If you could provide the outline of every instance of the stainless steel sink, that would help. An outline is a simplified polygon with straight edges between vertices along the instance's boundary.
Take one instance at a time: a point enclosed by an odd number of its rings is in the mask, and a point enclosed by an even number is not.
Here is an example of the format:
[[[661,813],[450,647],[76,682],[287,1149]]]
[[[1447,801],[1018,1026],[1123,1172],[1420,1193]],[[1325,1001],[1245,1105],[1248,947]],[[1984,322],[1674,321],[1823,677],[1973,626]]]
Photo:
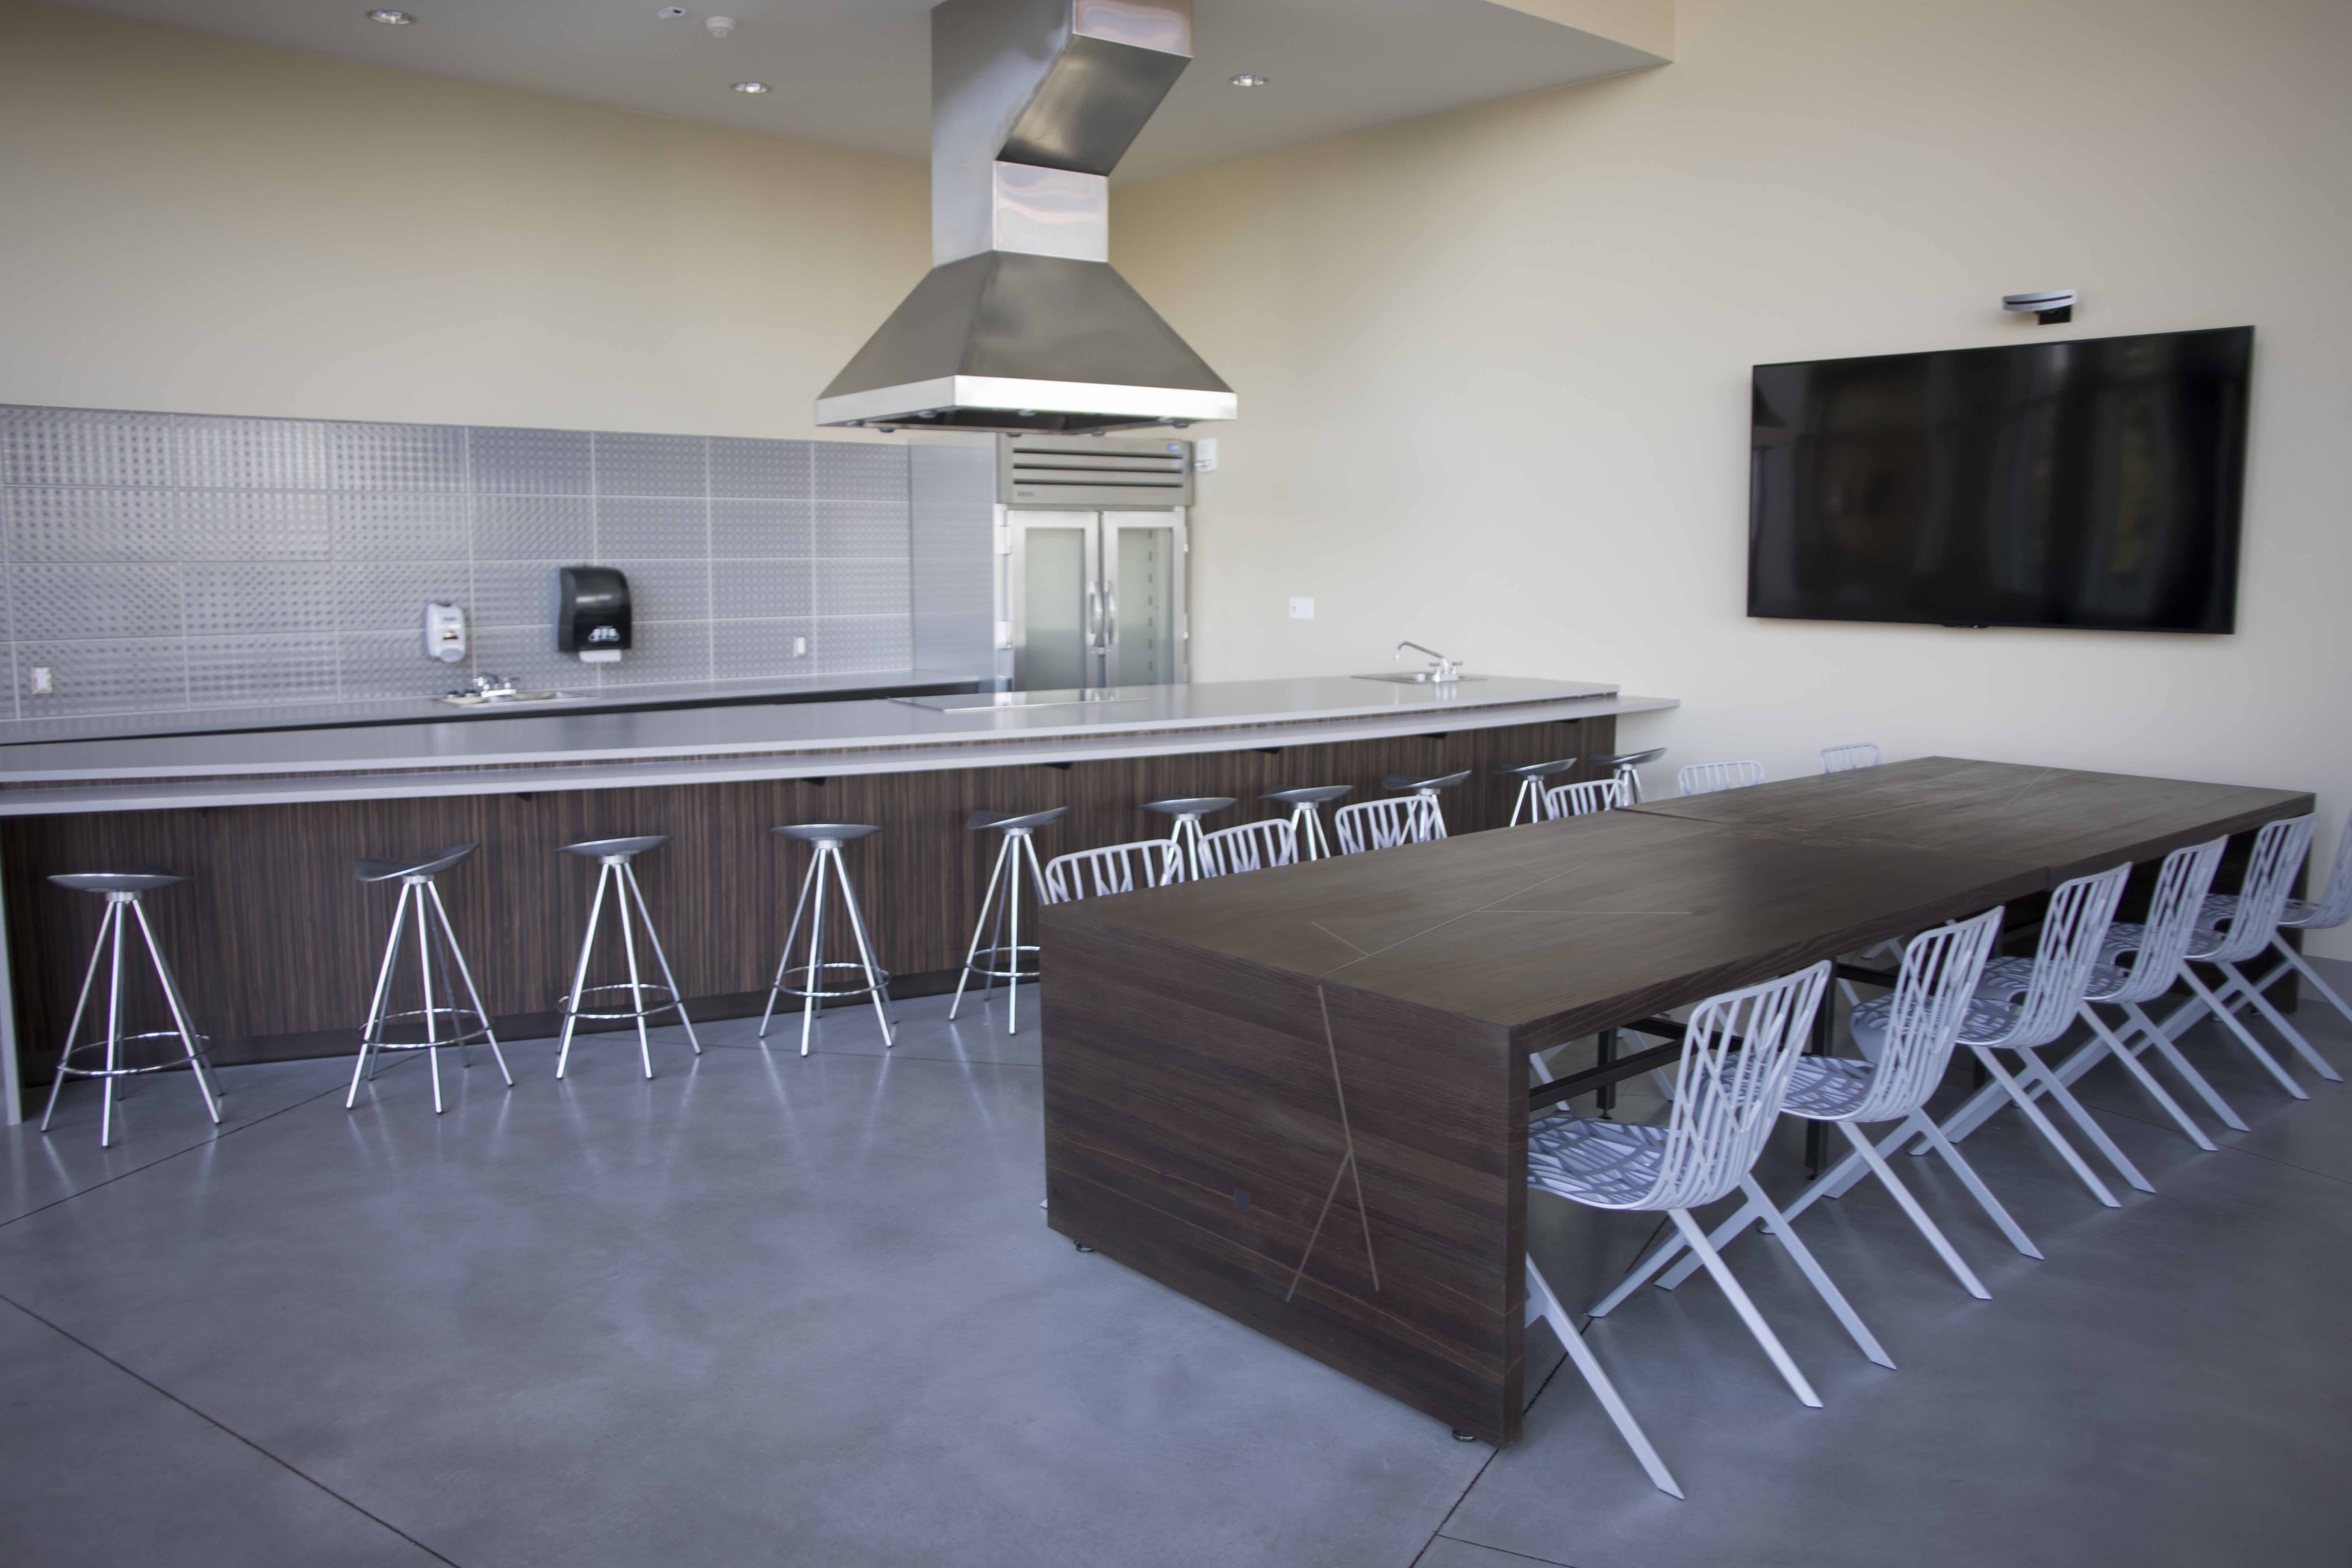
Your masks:
[[[1357,675],[1355,679],[1395,684],[1437,684],[1431,670],[1388,672]],[[1454,682],[1480,680],[1486,678],[1472,674],[1459,674],[1453,679]]]
[[[454,692],[444,696],[438,700],[453,705],[466,708],[521,706],[579,700],[583,700],[577,694],[551,690],[548,691]]]

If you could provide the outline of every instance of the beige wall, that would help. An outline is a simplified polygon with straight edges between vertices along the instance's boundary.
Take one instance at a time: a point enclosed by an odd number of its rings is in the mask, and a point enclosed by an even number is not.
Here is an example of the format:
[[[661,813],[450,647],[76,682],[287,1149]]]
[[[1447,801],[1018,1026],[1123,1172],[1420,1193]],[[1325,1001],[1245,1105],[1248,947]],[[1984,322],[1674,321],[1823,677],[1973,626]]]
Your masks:
[[[1680,712],[1626,723],[1629,742],[1671,744],[1674,761],[1760,756],[1777,776],[1812,770],[1820,745],[1874,739],[1895,758],[1929,752],[2317,788],[2335,824],[2351,805],[2352,484],[2346,479],[2352,374],[2352,205],[2343,200],[2352,149],[2352,7],[2336,1],[1682,0],[1675,65],[1255,159],[1121,192],[1114,214],[1115,262],[1240,392],[1244,418],[1222,432],[1223,468],[1206,479],[1194,538],[1196,671],[1202,677],[1375,668],[1407,635],[1492,670],[1602,679],[1685,700]],[[1836,626],[1743,617],[1748,370],[1753,363],[2254,322],[2258,368],[2240,635],[2225,638]],[[2076,286],[2089,301],[2072,328],[2033,328],[1998,312],[2003,292]],[[1285,618],[1290,595],[1318,601],[1314,622]]]
[[[928,174],[920,164],[292,54],[12,0],[0,0],[0,402],[774,437],[808,436],[813,398],[928,267]]]

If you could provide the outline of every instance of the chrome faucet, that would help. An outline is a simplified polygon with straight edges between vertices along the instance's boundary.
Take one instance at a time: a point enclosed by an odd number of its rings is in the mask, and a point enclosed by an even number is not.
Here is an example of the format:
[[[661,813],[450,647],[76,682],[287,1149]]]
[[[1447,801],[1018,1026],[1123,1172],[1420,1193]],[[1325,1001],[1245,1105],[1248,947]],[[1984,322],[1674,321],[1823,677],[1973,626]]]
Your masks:
[[[1410,647],[1431,656],[1433,662],[1427,678],[1433,682],[1452,682],[1458,679],[1462,668],[1459,662],[1454,661],[1435,650],[1407,639],[1397,645],[1392,656],[1392,660],[1401,661],[1405,649]]]
[[[478,673],[473,677],[470,690],[462,690],[452,695],[468,696],[487,700],[515,697],[518,693],[512,678],[486,673]]]

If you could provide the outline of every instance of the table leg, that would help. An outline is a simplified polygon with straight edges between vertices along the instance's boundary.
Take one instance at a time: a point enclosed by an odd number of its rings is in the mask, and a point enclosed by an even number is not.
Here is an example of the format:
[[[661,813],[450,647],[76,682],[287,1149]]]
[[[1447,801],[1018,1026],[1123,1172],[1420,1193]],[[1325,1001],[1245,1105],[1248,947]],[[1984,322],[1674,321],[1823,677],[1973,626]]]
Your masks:
[[[0,1124],[16,1125],[23,1121],[23,1102],[16,1006],[13,987],[5,904],[0,904]]]
[[[1613,1028],[1601,1030],[1596,1037],[1597,1065],[1602,1067],[1613,1065],[1617,1058],[1618,1031]],[[1597,1090],[1596,1103],[1603,1118],[1612,1116],[1616,1101],[1616,1086],[1613,1080],[1603,1085]]]

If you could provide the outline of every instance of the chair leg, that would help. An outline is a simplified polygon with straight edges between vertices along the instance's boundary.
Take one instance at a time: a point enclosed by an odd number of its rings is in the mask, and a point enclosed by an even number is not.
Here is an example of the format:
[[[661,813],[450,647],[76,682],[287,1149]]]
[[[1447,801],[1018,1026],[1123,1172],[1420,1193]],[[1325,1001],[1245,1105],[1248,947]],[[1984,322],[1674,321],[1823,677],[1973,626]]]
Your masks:
[[[2184,964],[2181,973],[2200,1002],[2220,1020],[2241,1047],[2259,1063],[2294,1099],[2309,1100],[2309,1096],[2235,1015],[2189,965]]]
[[[1955,1145],[1926,1113],[1915,1110],[1896,1135],[1896,1142],[1914,1130],[1946,1161],[1969,1192],[2018,1252],[2034,1260],[2043,1260],[2043,1254],[2005,1208]],[[1883,1154],[1891,1145],[1884,1142],[1877,1146]]]
[[[1568,1354],[1654,1486],[1680,1500],[1685,1495],[1569,1315],[1530,1258],[1526,1263],[1531,1321],[1539,1317],[1549,1322]]]
[[[2061,1082],[2073,1083],[2082,1075],[2074,1065],[2095,1050],[2112,1054],[2148,1097],[2156,1102],[2195,1145],[2205,1152],[2215,1152],[2216,1146],[2134,1053],[2110,1029],[2087,1001],[2079,1009],[2082,1016],[2090,1024],[2097,1038],[2094,1045],[2087,1047],[2055,1073]],[[2084,1071],[2091,1063],[2083,1063]]]
[[[1026,842],[1026,835],[1015,835],[1007,841],[1015,859],[1004,890],[1009,912],[1010,936],[1007,967],[1008,973],[1008,1035],[1018,1034],[1018,991],[1021,965],[1020,915],[1021,847]]]
[[[787,940],[783,945],[757,1036],[764,1040],[769,1031],[776,1005],[782,994],[782,983],[788,971],[803,916],[820,867],[814,858],[801,887],[788,929]]]
[[[436,884],[428,881],[424,887],[431,899],[449,957],[460,978],[506,1087],[512,1088],[513,1081],[469,969],[463,957],[454,929]]]
[[[1627,1300],[1663,1268],[1681,1256],[1682,1260],[1674,1272],[1658,1281],[1662,1289],[1673,1289],[1701,1265],[1696,1256],[1684,1256],[1687,1247],[1678,1233],[1664,1237],[1651,1252],[1631,1268],[1606,1297],[1588,1310],[1587,1316],[1597,1319],[1606,1316]],[[1733,1218],[1740,1220],[1742,1226],[1754,1217],[1748,1206],[1745,1205]]]
[[[414,901],[415,933],[417,945],[423,1003],[423,1018],[427,1038],[426,1053],[431,1078],[436,1115],[443,1113],[444,1102],[438,1063],[438,1029],[431,958],[432,944],[426,920],[425,901],[421,894]]]
[[[1685,1209],[1677,1208],[1668,1211],[1686,1243],[1729,1300],[1740,1319],[1800,1401],[1811,1408],[1820,1408],[1822,1403],[1740,1285],[1708,1243],[1706,1234]]]
[[[659,938],[632,863],[624,862],[620,868],[621,878],[635,907],[665,984],[673,999],[670,1008],[677,1017],[695,1055],[699,1056],[702,1050],[691,1021],[683,1005],[683,998]]]
[[[2130,1023],[2147,1037],[2140,1049],[2154,1049],[2207,1105],[2228,1128],[2241,1132],[2249,1131],[2248,1125],[2138,1004],[2126,1004],[2126,1011]],[[2131,1049],[2128,1031],[2125,1034],[2126,1049]]]
[[[2232,988],[2241,993],[2320,1077],[2328,1081],[2343,1082],[2342,1074],[2314,1048],[2305,1037],[2287,1020],[2261,991],[2249,984],[2244,974],[2236,964],[2225,963],[2215,964],[2229,983],[2224,991]]]
[[[139,923],[141,931],[193,1073],[213,1124],[220,1123],[219,1105],[202,1055],[195,1045],[195,1036],[174,977],[164,958],[142,905],[134,900],[130,906]]]
[[[804,1058],[811,1053],[814,1021],[818,1003],[817,992],[825,988],[823,960],[827,884],[822,869],[824,851],[819,848],[815,868],[817,878],[811,917],[811,940],[799,1053]]]
[[[579,1012],[611,870],[608,865],[600,864],[597,883],[592,901],[591,912],[575,972],[574,984],[566,1005],[562,1032],[556,1077],[560,1080],[565,1076],[569,1054],[576,1031]]]
[[[848,917],[868,991],[887,1050],[895,1045],[893,1030],[886,1007],[882,983],[864,921],[842,858],[837,850],[833,853],[834,869],[838,879],[843,904]]]
[[[980,948],[982,936],[996,906],[997,890],[1005,870],[1011,841],[1008,836],[993,864],[982,910],[976,922],[956,992],[948,1017],[950,1022],[956,1018],[971,975],[974,959]]]
[[[391,986],[405,927],[406,910],[412,889],[404,880],[400,893],[366,1022],[362,1028],[361,1045],[346,1101],[347,1111],[354,1107],[357,1093],[379,1042]]]
[[[112,926],[112,939],[110,948],[110,984],[108,1000],[108,1041],[104,1066],[108,1075],[102,1080],[101,1149],[110,1145],[117,1079],[113,1075],[119,1068],[121,1036],[121,1012],[124,930],[125,922],[118,906]]]
[[[108,950],[107,940],[114,921],[117,905],[110,900],[105,908],[99,934],[59,1058],[58,1066],[38,1131],[45,1133],[48,1131],[55,1108],[67,1076],[67,1070],[101,963]]]
[[[641,1065],[645,1079],[650,1081],[654,1075],[650,1059],[649,1037],[642,993],[643,984],[625,884],[625,863],[612,868],[616,887],[617,925],[623,939],[633,1019],[640,1041]]]
[[[2272,943],[2283,955],[2285,964],[2260,985],[2265,992],[2273,983],[2284,973],[2285,966],[2290,966],[2339,1012],[2348,1022],[2352,1022],[2352,1007],[2308,963],[2290,943],[2284,933],[2274,933]]]
[[[2028,1070],[2020,1080],[2029,1088],[2038,1081],[2046,1094],[2054,1099],[2089,1141],[2132,1187],[2142,1192],[2154,1192],[2152,1184],[2052,1070],[2036,1049],[2021,1047],[2017,1053]]]
[[[2109,1189],[2061,1133],[1988,1047],[1971,1047],[1971,1052],[2003,1092],[2104,1206],[2121,1206]]]
[[[1990,1300],[1989,1291],[1875,1149],[1870,1139],[1850,1121],[1841,1121],[1836,1124],[1913,1224],[1970,1296],[1979,1300]]]
[[[1892,1371],[1896,1365],[1804,1243],[1751,1174],[1743,1177],[1741,1186],[1759,1211],[1764,1226],[1787,1251],[1815,1290],[1870,1361]]]

